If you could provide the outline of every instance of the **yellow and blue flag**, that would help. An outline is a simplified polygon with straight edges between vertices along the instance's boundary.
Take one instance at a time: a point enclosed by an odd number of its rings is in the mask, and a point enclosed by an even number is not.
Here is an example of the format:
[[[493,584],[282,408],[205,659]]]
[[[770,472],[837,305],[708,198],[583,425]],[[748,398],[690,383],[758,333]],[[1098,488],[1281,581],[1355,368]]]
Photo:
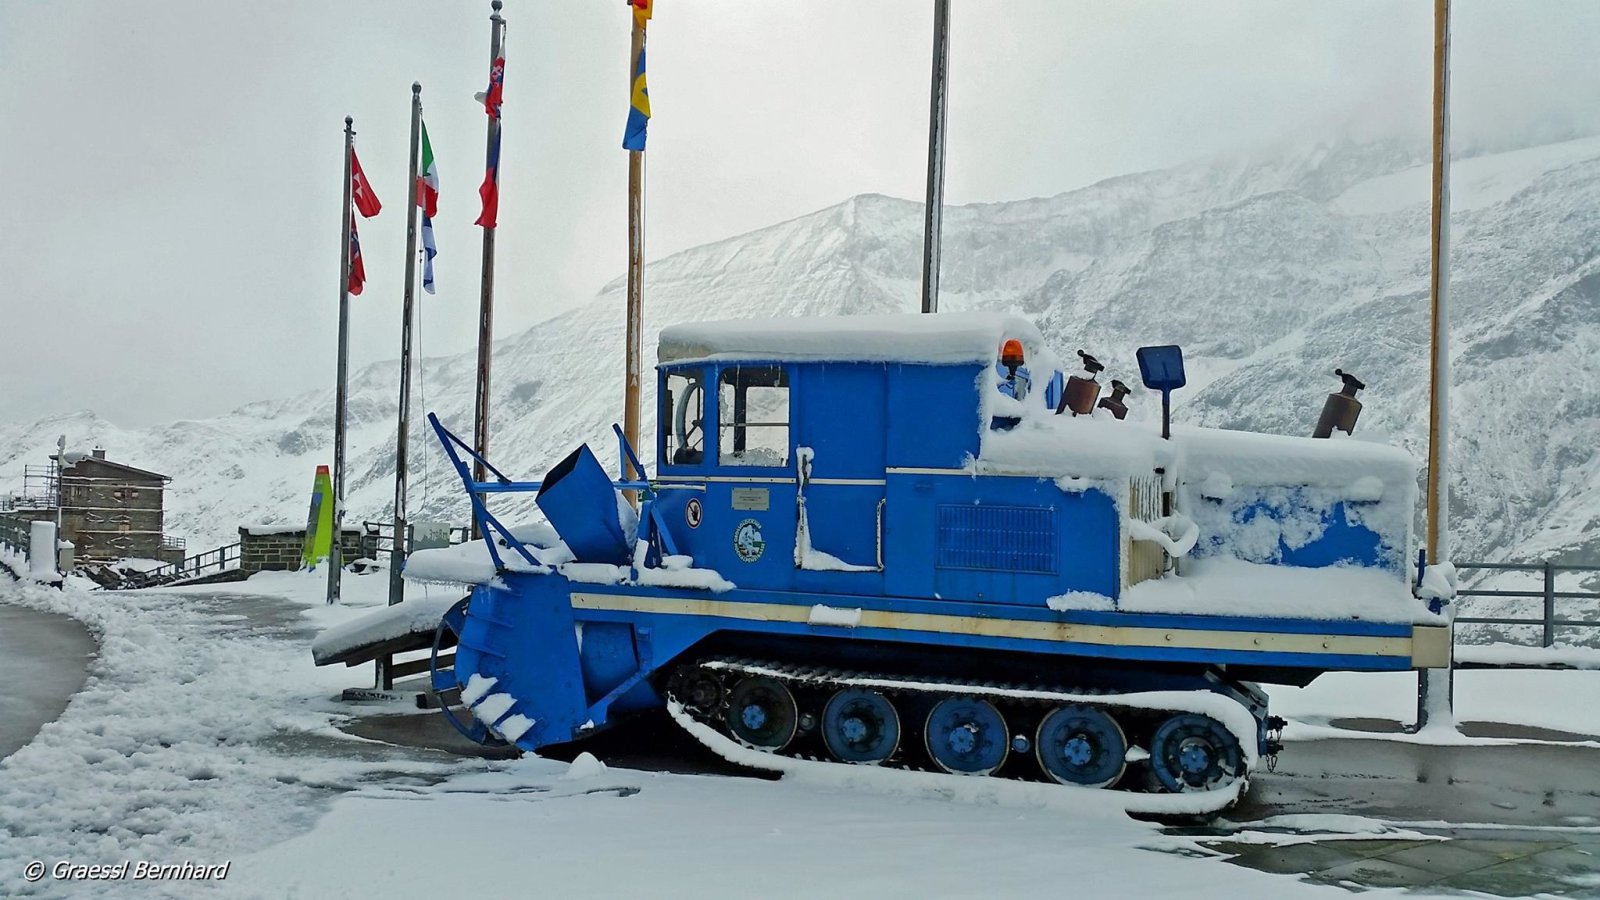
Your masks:
[[[626,126],[622,147],[630,151],[645,151],[648,123],[651,116],[646,76],[644,47],[640,47],[631,95],[631,106]]]

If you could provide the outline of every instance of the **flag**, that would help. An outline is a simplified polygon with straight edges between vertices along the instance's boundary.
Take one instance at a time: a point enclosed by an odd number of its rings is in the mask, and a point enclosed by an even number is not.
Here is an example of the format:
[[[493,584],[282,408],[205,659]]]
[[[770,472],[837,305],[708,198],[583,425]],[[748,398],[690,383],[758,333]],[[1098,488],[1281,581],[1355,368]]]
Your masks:
[[[498,161],[500,153],[500,133],[497,128],[488,155],[486,174],[479,191],[482,202],[482,211],[475,224],[487,228],[496,228],[498,204]]]
[[[475,98],[485,106],[486,113],[491,118],[499,119],[500,115],[503,95],[503,83],[505,59],[501,56],[492,61],[488,87],[486,91],[475,94]]]
[[[645,58],[644,49],[641,45],[632,90],[631,105],[622,145],[624,149],[631,151],[645,151],[647,125],[651,115],[646,77]]]
[[[378,214],[381,209],[381,204],[366,178],[352,147],[351,152],[351,196],[355,206],[362,216],[370,218]]]
[[[421,170],[417,176],[417,196],[425,218],[430,218],[437,215],[437,204],[439,180],[433,153],[424,121],[421,125]]]
[[[652,10],[653,0],[629,0],[629,4],[633,9],[633,15],[636,22],[641,29],[645,28],[652,15]]]
[[[437,253],[431,217],[424,212],[422,223],[422,239],[424,252],[423,273],[423,289],[430,294],[434,294],[435,290],[433,266],[433,260]]]
[[[352,295],[358,295],[362,293],[365,277],[355,220],[352,218],[350,224],[350,251],[349,267],[347,278],[348,293]]]
[[[437,214],[437,206],[439,179],[433,153],[424,121],[421,125],[421,171],[417,176],[417,190],[418,204],[422,209],[422,240],[424,253],[423,268],[423,289],[430,294],[435,293],[433,260],[437,253],[431,218]]]

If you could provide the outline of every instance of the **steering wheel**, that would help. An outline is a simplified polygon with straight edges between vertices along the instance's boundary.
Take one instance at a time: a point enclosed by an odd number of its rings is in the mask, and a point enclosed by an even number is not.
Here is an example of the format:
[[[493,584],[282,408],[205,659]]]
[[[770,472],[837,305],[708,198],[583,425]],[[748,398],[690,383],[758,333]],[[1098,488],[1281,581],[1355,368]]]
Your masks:
[[[703,384],[697,381],[690,384],[684,391],[674,413],[675,432],[679,437],[680,449],[692,449],[695,442],[692,438],[696,432],[700,433],[699,442],[702,446],[704,442],[703,427],[703,416],[689,420],[688,415],[691,402],[702,402],[704,390]]]

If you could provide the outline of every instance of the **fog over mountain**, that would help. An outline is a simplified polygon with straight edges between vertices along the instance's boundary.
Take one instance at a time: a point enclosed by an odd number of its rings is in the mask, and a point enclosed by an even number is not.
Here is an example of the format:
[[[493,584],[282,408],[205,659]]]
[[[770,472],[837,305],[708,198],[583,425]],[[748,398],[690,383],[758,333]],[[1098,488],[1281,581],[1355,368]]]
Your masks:
[[[942,309],[1016,310],[1035,319],[1065,358],[1081,346],[1108,363],[1108,375],[1137,383],[1132,350],[1142,344],[1180,342],[1190,363],[1190,386],[1175,397],[1179,422],[1308,435],[1338,365],[1367,381],[1357,438],[1389,440],[1425,457],[1427,408],[1428,170],[1425,144],[1353,141],[1291,144],[1108,180],[1055,197],[948,208],[945,219]],[[1499,148],[1454,163],[1451,504],[1456,558],[1600,558],[1600,190],[1600,137]],[[659,327],[679,322],[739,316],[831,315],[916,310],[921,256],[921,203],[870,194],[741,236],[691,249],[649,264],[646,277],[647,365]],[[43,464],[60,433],[75,447],[103,443],[112,459],[172,475],[168,529],[197,550],[233,540],[241,522],[303,519],[314,467],[331,461],[332,385],[326,391],[249,403],[222,417],[128,430],[89,410],[0,426],[0,491],[19,488],[23,464]],[[619,278],[584,307],[500,340],[495,347],[491,458],[505,471],[535,477],[579,442],[590,441],[604,461],[616,457],[609,424],[621,417],[624,284]],[[466,503],[421,414],[432,409],[463,434],[469,432],[475,359],[470,355],[426,359],[414,398],[412,514],[464,520]],[[398,367],[392,360],[352,373],[349,487],[350,520],[389,517]],[[1128,427],[1149,427],[1157,403],[1140,390]]]

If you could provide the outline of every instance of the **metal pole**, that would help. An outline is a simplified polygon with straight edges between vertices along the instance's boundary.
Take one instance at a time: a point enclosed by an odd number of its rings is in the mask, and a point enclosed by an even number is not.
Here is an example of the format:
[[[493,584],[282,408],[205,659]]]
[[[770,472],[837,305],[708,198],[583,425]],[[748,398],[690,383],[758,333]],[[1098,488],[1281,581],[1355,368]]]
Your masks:
[[[493,292],[495,228],[485,227],[483,233],[477,380],[474,419],[474,449],[480,457],[487,457],[489,441],[488,432],[488,415],[492,345]],[[492,0],[490,65],[502,55],[504,18],[500,15],[502,0]],[[500,132],[500,116],[489,116],[487,129],[486,166],[490,163]],[[474,461],[473,480],[482,481],[487,477],[483,462]],[[481,537],[475,516],[471,528],[472,539]]]
[[[1550,647],[1554,645],[1555,591],[1555,570],[1552,563],[1546,559],[1543,567],[1544,605],[1543,646]]]
[[[405,557],[406,507],[412,336],[416,258],[417,179],[421,106],[421,84],[414,82],[411,114],[405,266],[402,308],[402,321],[393,533],[389,571],[389,606],[401,603],[404,597],[404,583],[402,573]],[[375,659],[375,689],[388,691],[394,685],[390,670],[391,656],[383,655]]]
[[[399,604],[403,598],[403,581],[401,573],[405,556],[403,543],[406,521],[410,392],[411,384],[412,323],[414,316],[414,290],[417,247],[417,176],[420,137],[421,85],[414,82],[411,114],[410,143],[410,166],[408,170],[408,206],[402,315],[394,512],[394,538],[391,550],[389,580],[389,605]]]
[[[949,0],[935,0],[932,70],[931,81],[927,188],[925,207],[925,234],[922,289],[922,313],[938,312],[946,122],[949,16]]]
[[[640,424],[639,402],[642,383],[642,305],[644,232],[643,211],[644,151],[628,151],[628,230],[629,252],[627,291],[624,435],[630,445],[637,447]],[[644,25],[638,17],[634,17],[632,27],[628,87],[631,96],[639,58],[644,46]],[[626,478],[633,467],[625,459],[621,464],[621,475]],[[630,503],[638,504],[635,492],[626,493]],[[632,477],[644,477],[640,471]]]
[[[328,563],[328,582],[325,601],[331,605],[339,600],[342,565],[342,522],[344,509],[345,457],[348,355],[350,249],[350,238],[352,221],[351,196],[353,146],[353,119],[347,115],[345,122],[344,173],[341,192],[342,220],[341,260],[339,284],[339,314],[333,479],[333,532]]]
[[[1449,70],[1449,0],[1435,0],[1431,237],[1431,348],[1429,442],[1426,539],[1428,563],[1436,565],[1448,560],[1448,502],[1447,479],[1448,393],[1450,377],[1448,348],[1449,244],[1449,131],[1448,92]],[[1453,669],[1423,671],[1419,677],[1418,728],[1426,726],[1430,708],[1453,710]]]
[[[58,453],[56,461],[56,474],[55,481],[56,495],[55,499],[56,513],[55,518],[57,541],[64,539],[62,535],[64,496],[64,479],[66,436],[63,434],[58,437]],[[56,555],[59,559],[59,547]]]

